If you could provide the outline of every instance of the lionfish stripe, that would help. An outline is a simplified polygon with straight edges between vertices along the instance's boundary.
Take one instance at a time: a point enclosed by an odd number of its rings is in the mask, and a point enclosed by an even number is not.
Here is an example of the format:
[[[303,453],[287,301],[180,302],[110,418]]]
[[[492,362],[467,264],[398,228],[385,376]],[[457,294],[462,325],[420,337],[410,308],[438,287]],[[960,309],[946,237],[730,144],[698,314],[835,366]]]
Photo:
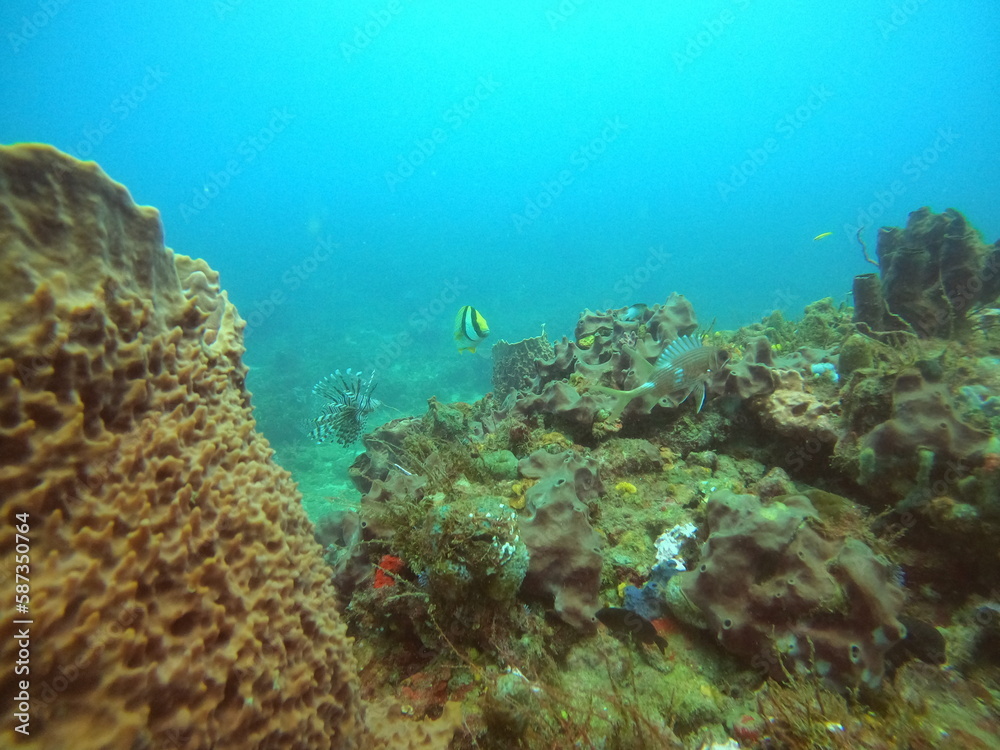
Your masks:
[[[357,440],[364,430],[367,415],[372,412],[377,404],[370,396],[376,385],[374,371],[365,383],[363,379],[363,375],[360,371],[352,372],[349,368],[345,375],[339,370],[324,378],[314,386],[314,392],[326,398],[328,402],[323,411],[314,421],[315,426],[311,433],[312,437],[322,443],[332,439],[341,445],[348,446]]]

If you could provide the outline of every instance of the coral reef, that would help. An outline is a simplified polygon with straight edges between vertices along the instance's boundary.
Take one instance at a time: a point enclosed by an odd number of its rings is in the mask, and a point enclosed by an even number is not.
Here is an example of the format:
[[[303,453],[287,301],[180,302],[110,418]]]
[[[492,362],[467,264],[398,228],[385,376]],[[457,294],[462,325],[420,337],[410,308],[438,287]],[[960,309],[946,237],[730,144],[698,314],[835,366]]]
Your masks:
[[[179,747],[250,748],[288,746],[307,748],[387,747],[367,732],[351,642],[333,605],[335,591],[290,476],[272,461],[269,445],[254,429],[242,360],[242,321],[206,263],[165,250],[157,212],[134,206],[126,190],[106,177],[96,165],[78,162],[46,146],[0,148],[0,280],[4,322],[0,332],[0,486],[4,517],[0,545],[14,549],[15,518],[25,519],[31,540],[30,603],[30,729],[26,738],[4,727],[4,746],[98,748]],[[18,655],[10,618],[1,625],[3,662],[13,665]],[[9,707],[20,688],[11,669],[0,682],[0,694]],[[392,747],[406,747],[427,737],[412,721]],[[450,734],[442,726],[434,745],[442,749]]]
[[[398,699],[384,699],[373,704],[368,710],[368,722],[379,745],[390,750],[409,748],[427,748],[431,750],[447,750],[462,722],[462,704],[457,701],[446,701],[442,714],[438,717],[415,723],[408,714],[410,713]]]
[[[491,600],[472,586],[465,596],[427,606],[431,581],[425,561],[402,573],[394,588],[360,588],[350,606],[353,620],[372,644],[362,674],[393,681],[410,672],[434,678],[433,702],[464,695],[467,728],[481,747],[551,747],[558,735],[591,746],[652,742],[690,746],[730,746],[735,736],[747,748],[833,736],[877,746],[895,735],[926,744],[933,733],[911,719],[921,704],[903,700],[882,703],[921,672],[912,662],[898,666],[895,654],[914,650],[905,631],[899,559],[923,581],[932,581],[906,550],[873,536],[861,506],[801,483],[809,468],[818,476],[836,477],[833,448],[852,443],[892,417],[892,393],[901,362],[927,353],[887,351],[888,344],[875,341],[870,364],[836,379],[837,346],[813,347],[782,322],[785,345],[771,345],[758,328],[720,336],[743,357],[716,384],[717,399],[701,414],[625,414],[626,427],[641,427],[643,437],[620,437],[581,429],[544,411],[525,416],[517,406],[539,394],[523,393],[498,411],[489,399],[469,406],[431,403],[425,417],[392,422],[365,440],[387,471],[365,500],[411,507],[394,520],[367,511],[372,565],[414,532],[429,538],[425,518],[445,519],[439,506],[453,504],[468,519],[468,500],[494,495],[516,511],[519,533],[528,548],[529,571],[515,599]],[[730,592],[729,607],[756,626],[732,661],[706,640],[686,631],[678,612],[706,626],[711,620],[691,602],[672,612],[663,591],[683,590],[673,582],[702,576],[696,545],[681,534],[701,525],[714,534],[714,498],[749,492],[760,512],[733,541],[732,572],[717,588]],[[580,560],[585,605],[562,615],[557,605],[568,561]],[[957,734],[969,718],[992,725],[959,684],[957,704],[937,720]],[[555,535],[539,551],[527,523],[539,500],[556,500],[561,515],[542,520]],[[846,338],[852,335],[850,312],[821,303],[815,310]],[[568,344],[563,377],[544,386],[576,390],[576,344]],[[862,686],[872,698],[857,704],[843,700],[844,687]],[[488,468],[509,459],[520,456],[519,477]],[[601,482],[581,494],[575,485],[582,465],[585,491],[600,472]],[[480,542],[471,527],[460,532],[471,550]],[[857,459],[840,469],[847,487]],[[588,617],[602,612],[614,634]],[[626,693],[607,688],[628,675]],[[712,631],[726,647],[724,620]],[[837,407],[842,393],[853,399],[845,412]],[[628,611],[642,615],[633,634]],[[941,698],[950,688],[937,682],[932,691]],[[623,643],[608,646],[611,635],[623,636]],[[399,467],[428,473],[409,477]],[[456,658],[466,679],[456,680]],[[597,328],[591,350],[604,334]],[[884,529],[895,540],[898,526]]]
[[[543,329],[541,335],[537,337],[527,338],[515,343],[510,343],[505,340],[498,341],[492,348],[493,372],[492,381],[496,400],[502,403],[508,395],[529,386],[535,374],[535,361],[553,357],[553,348]]]
[[[879,249],[882,274],[855,280],[855,310],[828,298],[809,304],[799,321],[775,311],[757,323],[688,340],[726,355],[706,378],[705,406],[636,395],[618,414],[613,393],[642,386],[659,356],[698,325],[686,298],[581,314],[572,336],[550,345],[544,336],[494,347],[494,393],[470,404],[427,396],[426,413],[393,420],[367,433],[349,475],[363,498],[309,524],[294,486],[253,426],[239,320],[208,265],[164,250],[158,219],[93,167],[35,146],[0,151],[0,285],[6,312],[0,336],[0,491],[8,524],[0,537],[9,547],[19,513],[30,518],[40,563],[31,575],[33,733],[26,746],[165,747],[549,748],[554,747],[993,747],[1000,722],[1000,641],[996,541],[1000,528],[1000,314],[980,308],[997,297],[1000,248],[984,245],[958,212],[915,211],[906,229],[882,230]],[[374,381],[350,373],[330,381],[322,436],[349,443],[366,428]],[[0,684],[8,701],[17,691],[9,674]],[[13,662],[9,623],[3,651]]]
[[[355,510],[337,509],[326,514],[317,520],[314,532],[314,536],[324,551],[324,558],[333,570],[333,577],[339,602],[344,605],[348,602],[355,589],[371,572],[367,557],[361,547],[361,537],[362,529],[360,516]]]
[[[728,356],[707,378],[705,407],[637,392],[619,412],[615,400],[649,380],[658,356],[698,328],[691,304],[678,294],[659,304],[581,313],[572,336],[545,348],[541,337],[499,349],[495,393],[471,404],[429,399],[426,414],[391,421],[363,437],[366,449],[350,470],[361,493],[362,541],[345,515],[343,529],[323,528],[339,585],[352,592],[345,610],[358,643],[363,690],[380,696],[384,684],[401,684],[406,715],[434,719],[450,700],[465,704],[461,747],[634,747],[935,746],[947,735],[986,748],[1000,708],[995,581],[1000,569],[994,541],[1000,527],[1000,374],[1000,314],[968,308],[935,334],[920,333],[890,306],[878,276],[857,280],[855,310],[828,297],[809,304],[798,321],[778,311],[735,331],[711,331],[692,341]]]
[[[527,493],[526,513],[520,523],[524,539],[530,552],[530,561],[525,586],[527,592],[552,598],[555,610],[564,621],[578,629],[593,629],[602,562],[600,537],[595,533],[589,522],[588,503],[604,492],[593,459],[581,457],[570,451],[555,453],[540,450],[521,460],[520,471],[526,477],[537,481]]]
[[[629,642],[649,660],[654,627],[674,664],[681,650],[695,647],[678,622],[709,629],[723,647],[743,660],[718,681],[732,687],[766,677],[770,687],[725,717],[685,712],[669,726],[695,747],[693,727],[715,726],[699,736],[706,747],[739,738],[752,746],[819,738],[810,723],[831,715],[824,737],[840,731],[845,742],[880,742],[893,734],[934,742],[906,722],[920,704],[901,695],[940,663],[945,640],[951,649],[948,609],[990,591],[1000,566],[992,540],[1000,527],[999,395],[1000,328],[992,311],[967,309],[934,335],[915,335],[910,324],[884,301],[880,284],[869,300],[879,319],[826,298],[808,306],[799,322],[775,312],[756,325],[712,333],[705,343],[731,353],[728,363],[714,372],[703,411],[635,401],[617,415],[599,387],[628,390],[640,384],[656,357],[695,320],[689,305],[676,295],[666,305],[582,313],[573,338],[556,343],[551,357],[535,362],[537,377],[497,410],[470,430],[487,447],[525,457],[549,440],[549,451],[594,456],[608,490],[589,505],[588,524],[602,541],[598,611],[624,619],[628,610],[643,616],[643,634]],[[677,539],[667,560],[657,555],[657,540],[664,531],[701,525],[707,542],[700,558],[692,543]],[[968,701],[964,678],[957,678],[955,713],[938,715],[957,735],[964,717],[983,716]],[[866,708],[886,723],[879,729],[840,696],[860,687]],[[526,502],[534,481],[526,475],[510,487],[512,507]],[[977,653],[990,653],[991,636],[981,627],[973,639]],[[664,307],[672,308],[674,325],[659,329],[651,323]],[[719,665],[721,654],[702,650],[692,663]],[[728,514],[719,510],[719,496],[742,507]],[[726,573],[707,577],[700,564],[717,565]],[[951,688],[931,681],[938,696]],[[521,594],[532,599],[528,575]],[[864,506],[882,513],[868,520]]]
[[[612,477],[634,476],[660,470],[664,463],[664,458],[657,446],[646,440],[631,438],[613,438],[603,442],[593,453],[603,476]]]
[[[488,494],[483,485],[470,483],[468,479],[448,473],[475,466],[471,454],[466,464],[441,464],[433,480],[421,475],[407,474],[397,470],[384,479],[375,479],[361,502],[360,517],[368,549],[402,561],[406,569],[396,569],[394,579],[403,590],[392,593],[398,600],[391,606],[372,589],[354,597],[352,605],[357,617],[367,625],[392,621],[391,627],[404,639],[415,640],[423,648],[438,642],[442,636],[452,643],[490,649],[493,633],[513,627],[515,598],[528,571],[528,549],[519,518],[505,496]],[[371,613],[361,609],[365,601],[374,604]],[[417,430],[409,436],[411,441],[423,435]],[[448,492],[432,489],[448,485]],[[484,473],[483,481],[494,481]],[[416,423],[427,428],[429,422]]]
[[[991,433],[969,426],[957,416],[948,388],[942,383],[930,382],[916,367],[902,372],[896,377],[892,391],[892,412],[890,418],[874,427],[861,441],[862,449],[859,459],[861,483],[888,485],[901,478],[907,491],[903,508],[928,501],[933,495],[932,485],[950,472],[952,476],[970,473],[972,468],[982,463],[991,443]]]
[[[905,321],[919,337],[950,337],[966,329],[970,311],[992,303],[1000,294],[1000,242],[987,246],[961,213],[951,208],[938,215],[925,207],[910,214],[905,228],[889,227],[880,229],[877,248],[881,277],[881,293],[889,313]],[[881,314],[873,291],[862,291],[858,318],[877,330],[892,330],[884,327],[886,316]],[[859,283],[865,289],[873,286],[869,279]]]
[[[50,559],[32,574],[33,680],[39,689],[70,673],[75,677],[51,703],[35,703],[33,742],[51,746],[125,747],[165,744],[172,735],[199,745],[244,747],[272,743],[291,729],[309,746],[355,743],[360,724],[360,709],[345,629],[326,605],[333,593],[288,475],[271,462],[266,442],[254,433],[243,382],[241,321],[206,264],[164,250],[156,212],[133,207],[126,191],[90,165],[79,164],[51,150],[38,147],[3,150],[1,163],[4,325],[0,345],[4,426],[0,436],[4,517],[26,513],[37,535],[36,559]],[[13,525],[6,525],[4,546],[13,546]]]
[[[592,385],[603,384],[623,391],[643,383],[627,380],[638,359],[656,358],[673,340],[696,331],[697,326],[692,305],[682,295],[674,294],[663,303],[642,309],[641,314],[631,315],[628,308],[597,313],[585,309],[577,323],[574,342],[565,338],[555,344],[551,360],[536,360],[537,374],[528,393],[517,400],[513,407],[514,412],[525,417],[543,416],[555,425],[565,427],[575,435],[609,435],[617,431],[609,412],[614,400],[588,388]],[[647,410],[653,405],[637,398],[625,413]]]
[[[797,370],[786,370],[777,375],[777,383],[774,391],[753,401],[751,407],[758,415],[763,427],[780,435],[804,442],[811,440],[833,445],[839,438],[838,404],[826,402],[813,393],[806,390],[803,376]]]
[[[863,326],[867,333],[874,331],[882,332],[895,331],[912,332],[910,326],[904,319],[890,311],[883,295],[882,281],[877,273],[858,274],[854,279],[852,293],[854,301],[854,313],[853,320],[859,327]]]
[[[714,494],[708,501],[706,516],[709,532],[697,569],[670,577],[664,595],[673,613],[684,621],[712,632],[726,649],[752,660],[752,664],[779,680],[787,674],[813,673],[840,687],[877,686],[883,677],[885,652],[906,633],[899,619],[904,597],[888,563],[879,559],[864,542],[837,532],[834,524],[826,523],[805,495],[780,496],[763,505],[755,495],[737,495],[727,491]]]
[[[528,568],[528,551],[519,531],[516,514],[501,498],[488,496],[455,496],[446,501],[442,498],[430,498],[431,507],[424,522],[424,526],[415,536],[417,544],[408,543],[397,535],[394,544],[406,558],[410,567],[421,573],[432,601],[453,607],[484,599],[498,606],[511,604],[520,587]],[[479,602],[479,606],[489,607],[487,603]]]

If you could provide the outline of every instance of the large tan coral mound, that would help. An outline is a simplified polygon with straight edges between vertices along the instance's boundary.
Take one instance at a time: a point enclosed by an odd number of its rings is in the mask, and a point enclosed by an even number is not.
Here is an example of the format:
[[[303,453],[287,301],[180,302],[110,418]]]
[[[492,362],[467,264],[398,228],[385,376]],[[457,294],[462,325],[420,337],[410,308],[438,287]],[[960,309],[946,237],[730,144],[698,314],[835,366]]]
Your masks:
[[[346,748],[367,746],[350,642],[333,607],[334,593],[290,476],[271,461],[271,448],[254,430],[242,362],[241,321],[207,264],[165,250],[157,212],[134,206],[127,192],[92,164],[80,163],[46,146],[0,148],[0,548],[4,562],[2,594],[10,604],[16,513],[30,518],[30,736],[13,733],[11,711],[18,688],[12,668],[19,653],[10,616],[0,623],[0,693],[5,716],[1,746],[45,748]]]

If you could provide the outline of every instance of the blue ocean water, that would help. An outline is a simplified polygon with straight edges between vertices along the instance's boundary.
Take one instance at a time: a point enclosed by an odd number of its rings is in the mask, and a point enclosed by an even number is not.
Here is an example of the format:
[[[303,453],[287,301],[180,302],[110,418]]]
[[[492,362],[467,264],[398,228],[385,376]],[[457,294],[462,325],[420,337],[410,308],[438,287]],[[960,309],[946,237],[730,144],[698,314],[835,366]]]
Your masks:
[[[853,274],[868,270],[854,237],[859,225],[872,248],[878,225],[903,225],[911,209],[957,207],[991,240],[1000,236],[1000,99],[1000,6],[986,0],[856,0],[834,4],[732,0],[616,3],[582,0],[459,4],[429,0],[303,0],[293,4],[246,0],[208,0],[165,5],[12,0],[0,8],[0,142],[46,141],[80,158],[95,160],[140,202],[160,208],[169,247],[208,260],[247,321],[247,361],[261,371],[261,388],[300,395],[333,368],[379,369],[381,397],[407,412],[431,396],[472,399],[489,389],[489,341],[474,355],[456,353],[451,331],[458,306],[472,303],[488,318],[494,341],[536,335],[544,323],[551,338],[570,335],[580,310],[664,300],[673,291],[690,297],[703,323],[728,328],[751,322],[777,308],[792,316],[819,297],[847,300]]]

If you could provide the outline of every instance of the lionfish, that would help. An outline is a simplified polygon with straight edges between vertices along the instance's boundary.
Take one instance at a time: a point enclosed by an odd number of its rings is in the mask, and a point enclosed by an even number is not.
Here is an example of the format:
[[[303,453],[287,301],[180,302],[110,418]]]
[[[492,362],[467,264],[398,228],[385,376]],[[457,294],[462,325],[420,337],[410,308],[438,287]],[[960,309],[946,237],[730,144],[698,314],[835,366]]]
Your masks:
[[[637,397],[644,396],[655,398],[663,405],[678,406],[694,394],[698,401],[696,409],[699,413],[706,399],[708,384],[717,372],[729,362],[730,354],[724,349],[704,344],[704,340],[693,336],[680,336],[664,349],[655,364],[651,364],[632,350],[625,348],[632,357],[635,374],[643,382],[638,387],[625,391],[598,386],[594,390],[616,397],[614,405],[610,410],[611,421],[617,419],[629,403]]]
[[[349,446],[360,437],[364,429],[367,416],[379,406],[380,402],[371,395],[377,385],[374,371],[365,382],[361,372],[352,372],[349,368],[344,375],[338,370],[327,376],[314,386],[313,392],[327,400],[323,412],[313,421],[314,425],[309,435],[318,442],[323,443],[333,440],[344,446]]]

